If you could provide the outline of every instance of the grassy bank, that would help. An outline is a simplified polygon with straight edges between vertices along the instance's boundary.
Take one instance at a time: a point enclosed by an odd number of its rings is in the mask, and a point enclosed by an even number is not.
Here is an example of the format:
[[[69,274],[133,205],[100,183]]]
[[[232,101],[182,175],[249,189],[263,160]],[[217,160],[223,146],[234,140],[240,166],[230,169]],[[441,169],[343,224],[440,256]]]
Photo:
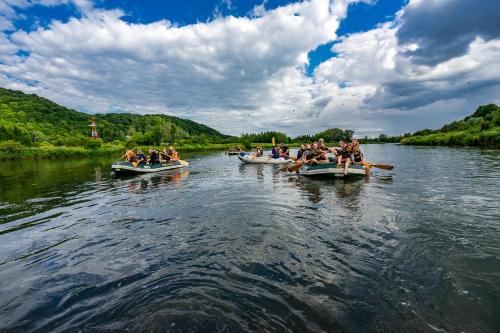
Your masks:
[[[25,159],[29,160],[46,159],[56,159],[78,157],[105,156],[118,155],[122,154],[127,148],[125,144],[120,145],[114,144],[104,144],[100,147],[94,148],[79,147],[57,146],[26,147],[16,142],[11,141],[0,144],[0,161],[5,160],[21,160]],[[182,155],[182,152],[203,151],[211,150],[216,151],[224,151],[231,147],[236,147],[240,143],[226,143],[222,144],[210,143],[204,144],[183,144],[175,145],[175,147]],[[145,152],[152,148],[159,150],[163,147],[153,146],[138,145],[133,147],[140,148]],[[259,145],[263,146],[264,150],[272,148],[272,144],[268,143],[261,143],[261,144],[252,144],[253,148]]]
[[[407,145],[416,145],[439,146],[459,146],[482,147],[500,147],[500,128],[499,127],[488,130],[466,131],[443,132],[417,136],[413,136],[402,139],[401,143]]]
[[[402,138],[401,143],[407,145],[447,146],[491,147],[500,147],[500,108],[494,104],[479,106],[473,114],[461,120],[450,123],[437,130],[424,129],[416,132],[410,136]]]

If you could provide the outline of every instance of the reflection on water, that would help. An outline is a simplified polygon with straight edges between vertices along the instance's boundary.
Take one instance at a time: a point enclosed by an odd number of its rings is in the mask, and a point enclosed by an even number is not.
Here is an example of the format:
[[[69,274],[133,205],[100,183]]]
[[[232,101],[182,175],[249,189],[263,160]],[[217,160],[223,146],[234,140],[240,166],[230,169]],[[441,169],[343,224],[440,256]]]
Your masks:
[[[126,177],[114,177],[109,168],[113,159],[7,162],[0,165],[0,331],[142,331],[165,332],[169,331],[420,332],[499,332],[500,266],[500,195],[497,190],[500,178],[500,152],[492,150],[408,147],[391,145],[371,145],[364,148],[367,154],[380,162],[397,164],[392,172],[376,170],[371,178],[352,180],[317,180],[281,172],[276,165],[242,165],[237,157],[216,153],[182,155],[191,162],[189,169]]]
[[[189,174],[189,170],[185,169],[179,169],[175,170],[168,170],[163,172],[147,174],[122,176],[117,177],[117,183],[125,182],[130,193],[138,194],[142,194],[143,190],[152,189],[168,190],[170,186],[175,189],[179,189],[182,181],[186,179]]]

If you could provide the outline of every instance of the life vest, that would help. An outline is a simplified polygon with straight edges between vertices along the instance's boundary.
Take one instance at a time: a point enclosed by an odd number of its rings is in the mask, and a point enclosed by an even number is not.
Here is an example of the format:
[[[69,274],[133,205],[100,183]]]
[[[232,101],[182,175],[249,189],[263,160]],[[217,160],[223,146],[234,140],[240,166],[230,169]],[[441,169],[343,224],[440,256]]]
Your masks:
[[[343,158],[349,158],[351,156],[352,152],[353,151],[348,151],[345,149],[343,149],[340,153],[340,154],[342,157]]]
[[[357,162],[361,162],[362,158],[362,155],[360,150],[354,150],[352,154],[354,158],[354,161]]]

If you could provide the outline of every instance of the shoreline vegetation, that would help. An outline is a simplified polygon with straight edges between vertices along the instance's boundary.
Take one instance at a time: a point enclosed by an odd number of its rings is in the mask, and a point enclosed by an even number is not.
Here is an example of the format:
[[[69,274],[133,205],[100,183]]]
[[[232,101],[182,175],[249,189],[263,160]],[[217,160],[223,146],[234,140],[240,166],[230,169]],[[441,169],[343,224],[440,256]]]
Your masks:
[[[115,155],[122,154],[126,148],[139,147],[145,150],[152,148],[157,149],[174,145],[178,151],[226,150],[232,147],[240,146],[244,149],[254,148],[259,145],[267,149],[272,147],[271,143],[274,137],[276,143],[285,143],[292,147],[296,147],[302,142],[312,142],[322,138],[334,145],[340,140],[350,140],[355,131],[349,129],[331,128],[312,135],[303,135],[292,138],[283,133],[272,131],[257,133],[243,134],[239,137],[225,135],[210,127],[190,120],[164,115],[145,115],[122,113],[97,114],[93,115],[66,108],[39,96],[18,91],[0,88],[0,160],[36,159]],[[500,108],[494,104],[481,106],[471,115],[459,121],[455,121],[436,130],[426,129],[398,136],[388,136],[382,133],[378,138],[359,137],[361,144],[380,143],[400,143],[404,145],[453,146],[463,146],[500,148]],[[90,138],[90,126],[92,117],[96,120],[99,138]]]
[[[13,160],[28,160],[55,159],[77,157],[102,156],[109,156],[113,155],[120,156],[129,148],[141,148],[144,152],[151,148],[161,150],[163,146],[149,146],[137,145],[133,147],[121,145],[112,145],[104,144],[97,148],[58,146],[28,147],[21,146],[15,141],[0,142],[0,161]],[[176,149],[181,152],[208,151],[223,151],[236,146],[240,143],[226,144],[209,144],[203,145],[198,144],[180,145],[175,145]],[[263,143],[261,144],[252,144],[253,148],[259,145],[267,149],[271,149],[273,144]]]

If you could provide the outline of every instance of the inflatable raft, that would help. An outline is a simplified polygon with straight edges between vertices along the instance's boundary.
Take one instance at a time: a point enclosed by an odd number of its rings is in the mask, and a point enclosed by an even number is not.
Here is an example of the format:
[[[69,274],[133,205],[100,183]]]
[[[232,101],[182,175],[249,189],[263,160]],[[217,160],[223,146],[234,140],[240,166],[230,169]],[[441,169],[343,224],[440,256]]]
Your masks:
[[[304,176],[325,177],[344,177],[343,173],[344,169],[343,165],[339,166],[339,168],[335,162],[331,162],[327,163],[314,165],[305,165],[299,170],[299,174]],[[347,173],[347,177],[362,177],[366,175],[366,172],[363,166],[358,164],[353,164],[348,167]]]
[[[237,156],[242,162],[250,164],[284,164],[292,162],[292,160],[283,158],[277,158],[277,159],[266,157],[268,156],[256,157],[255,155],[251,155],[243,153],[239,153],[241,154]]]
[[[149,165],[150,164],[140,164],[136,166],[133,166],[132,163],[124,161],[116,161],[111,165],[112,170],[117,174],[128,174],[147,173],[151,173],[182,168],[184,165],[177,161],[170,163],[161,163]]]

